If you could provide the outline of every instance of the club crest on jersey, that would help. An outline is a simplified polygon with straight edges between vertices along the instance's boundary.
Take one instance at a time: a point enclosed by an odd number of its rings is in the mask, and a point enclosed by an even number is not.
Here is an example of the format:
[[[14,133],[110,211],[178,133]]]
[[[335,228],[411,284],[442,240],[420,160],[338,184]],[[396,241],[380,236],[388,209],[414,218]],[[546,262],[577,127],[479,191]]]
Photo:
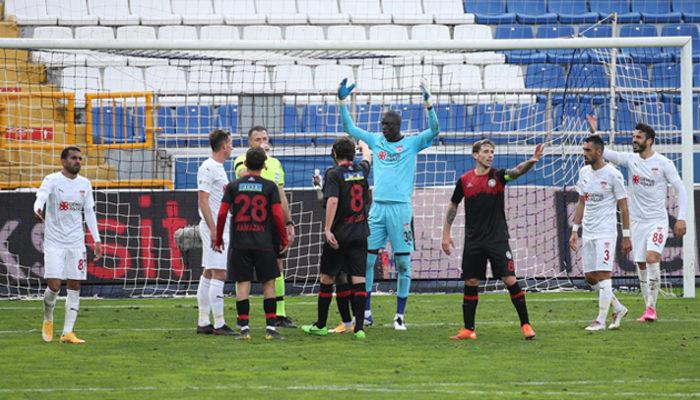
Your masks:
[[[492,178],[490,179],[489,179],[487,183],[490,188],[492,188],[496,186],[496,180]]]
[[[403,148],[403,147],[404,146],[400,145],[396,147],[396,151],[399,153],[402,152]]]
[[[657,175],[659,173],[659,169],[655,167],[650,169],[652,170],[651,171],[652,175]]]
[[[79,193],[81,197],[84,197],[85,195],[85,190],[80,190]]]
[[[246,192],[262,192],[263,186],[263,185],[264,184],[255,182],[256,183],[245,182],[241,182],[238,187],[239,191]]]
[[[605,181],[600,181],[600,184],[603,189],[605,189],[607,186],[607,182]]]
[[[355,181],[364,180],[364,173],[361,171],[354,171],[350,172],[347,172],[343,173],[344,181]]]

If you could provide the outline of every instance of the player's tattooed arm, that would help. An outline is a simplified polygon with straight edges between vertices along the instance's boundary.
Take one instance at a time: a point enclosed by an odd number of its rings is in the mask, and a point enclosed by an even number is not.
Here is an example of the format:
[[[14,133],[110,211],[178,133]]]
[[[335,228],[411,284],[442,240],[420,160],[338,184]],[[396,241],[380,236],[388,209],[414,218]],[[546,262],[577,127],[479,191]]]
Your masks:
[[[451,249],[454,249],[454,243],[451,237],[451,227],[456,217],[458,208],[457,210],[458,205],[450,201],[447,208],[446,215],[443,227],[442,242],[442,249],[447,255],[451,255]]]
[[[539,161],[542,156],[544,152],[544,147],[542,144],[538,144],[535,149],[534,153],[530,159],[519,164],[516,167],[508,169],[506,172],[506,180],[513,180],[526,173]]]

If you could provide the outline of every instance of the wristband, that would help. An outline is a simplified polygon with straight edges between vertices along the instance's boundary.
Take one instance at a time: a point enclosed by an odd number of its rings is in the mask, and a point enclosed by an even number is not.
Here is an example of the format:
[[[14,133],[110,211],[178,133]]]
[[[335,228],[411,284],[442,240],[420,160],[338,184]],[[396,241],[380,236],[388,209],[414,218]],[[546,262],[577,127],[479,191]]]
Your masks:
[[[578,233],[578,231],[580,227],[580,225],[576,224],[572,224],[572,232]]]
[[[623,229],[622,232],[624,238],[630,238],[631,234],[630,235],[630,230],[628,229]]]

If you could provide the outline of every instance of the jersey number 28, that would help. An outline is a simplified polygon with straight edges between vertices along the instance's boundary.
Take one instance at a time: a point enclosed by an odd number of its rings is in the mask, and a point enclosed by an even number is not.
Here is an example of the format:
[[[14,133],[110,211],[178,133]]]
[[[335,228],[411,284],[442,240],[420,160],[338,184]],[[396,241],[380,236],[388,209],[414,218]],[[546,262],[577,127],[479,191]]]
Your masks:
[[[235,199],[235,204],[241,206],[235,217],[235,222],[248,222],[252,220],[257,223],[264,222],[267,218],[267,198],[263,195],[254,195],[252,198],[247,195],[239,194]]]

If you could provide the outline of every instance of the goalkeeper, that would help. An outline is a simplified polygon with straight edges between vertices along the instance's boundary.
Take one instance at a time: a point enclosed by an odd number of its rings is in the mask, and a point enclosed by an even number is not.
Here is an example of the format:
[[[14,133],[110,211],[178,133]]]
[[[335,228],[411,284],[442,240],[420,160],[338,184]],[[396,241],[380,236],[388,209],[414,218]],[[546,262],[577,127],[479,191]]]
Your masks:
[[[355,139],[365,142],[373,153],[374,177],[373,201],[369,214],[370,235],[368,241],[368,251],[366,277],[366,287],[367,297],[364,322],[369,326],[373,323],[371,311],[371,291],[373,284],[374,266],[380,249],[384,248],[388,239],[395,255],[398,273],[397,280],[397,305],[394,323],[395,330],[406,330],[404,315],[411,282],[411,253],[414,249],[414,236],[412,220],[412,197],[417,154],[430,146],[439,133],[438,119],[432,104],[430,91],[427,86],[427,81],[422,80],[420,86],[424,103],[428,111],[430,128],[414,136],[403,136],[400,131],[401,125],[401,116],[394,111],[387,111],[381,119],[382,134],[368,132],[355,126],[345,102],[356,84],[347,86],[347,78],[340,83],[338,95],[344,130]]]

